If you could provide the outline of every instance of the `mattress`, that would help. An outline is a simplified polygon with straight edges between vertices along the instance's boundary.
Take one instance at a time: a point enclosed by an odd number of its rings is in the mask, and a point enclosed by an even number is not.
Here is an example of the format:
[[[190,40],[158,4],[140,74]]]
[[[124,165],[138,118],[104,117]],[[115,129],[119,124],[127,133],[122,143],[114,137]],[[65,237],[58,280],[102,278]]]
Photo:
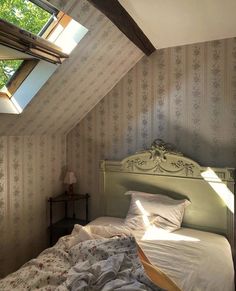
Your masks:
[[[234,269],[230,245],[225,237],[212,233],[186,228],[182,228],[172,233],[168,233],[154,227],[144,230],[134,230],[133,234],[140,245],[151,262],[158,267],[164,272],[184,291],[230,291],[234,290]],[[100,217],[91,222],[90,225],[107,225],[124,226],[124,219],[112,217]]]

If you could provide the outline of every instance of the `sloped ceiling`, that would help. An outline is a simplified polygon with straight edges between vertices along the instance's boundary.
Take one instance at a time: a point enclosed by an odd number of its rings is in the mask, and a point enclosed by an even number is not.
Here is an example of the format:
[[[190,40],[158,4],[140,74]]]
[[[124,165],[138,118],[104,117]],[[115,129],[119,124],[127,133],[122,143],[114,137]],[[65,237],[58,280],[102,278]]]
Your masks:
[[[0,114],[0,135],[17,135],[64,134],[71,130],[116,84],[142,57],[143,53],[130,41],[102,14],[85,0],[80,1],[76,0],[72,1],[50,0],[51,3],[70,14],[73,18],[90,30],[72,53],[69,59],[63,63],[20,115]]]
[[[120,4],[125,8],[156,48],[164,48],[208,41],[227,38],[231,38],[236,36],[236,19],[235,15],[236,7],[236,0],[206,0],[202,1],[198,0],[144,0],[119,0]]]

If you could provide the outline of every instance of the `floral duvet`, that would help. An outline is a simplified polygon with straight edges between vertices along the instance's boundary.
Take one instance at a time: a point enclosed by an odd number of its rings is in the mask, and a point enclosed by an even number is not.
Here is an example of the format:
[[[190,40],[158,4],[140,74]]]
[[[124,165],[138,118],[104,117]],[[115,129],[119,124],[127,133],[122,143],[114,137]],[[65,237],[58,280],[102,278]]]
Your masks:
[[[71,290],[78,291],[87,290],[91,291],[100,290],[107,291],[111,290],[124,291],[133,290],[137,291],[146,290],[163,290],[152,283],[146,275],[143,267],[138,257],[137,246],[134,237],[123,231],[113,228],[84,227],[77,225],[75,229],[71,235],[61,238],[55,246],[44,251],[36,258],[23,265],[20,269],[0,281],[0,291],[23,290],[45,290],[49,291],[53,290],[60,291]]]

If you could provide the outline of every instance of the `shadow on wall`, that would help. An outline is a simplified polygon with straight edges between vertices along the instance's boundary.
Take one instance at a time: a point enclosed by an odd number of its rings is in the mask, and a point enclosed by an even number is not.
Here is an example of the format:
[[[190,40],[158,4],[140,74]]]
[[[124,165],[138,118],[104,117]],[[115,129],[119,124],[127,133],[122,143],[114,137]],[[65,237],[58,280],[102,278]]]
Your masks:
[[[204,132],[198,132],[192,131],[186,128],[179,127],[177,131],[175,129],[177,125],[169,124],[169,128],[168,139],[164,141],[173,144],[176,149],[181,152],[187,157],[196,161],[202,166],[223,167],[229,167],[236,168],[236,144],[232,143],[228,143],[221,138],[217,139],[211,138],[212,137],[207,138],[207,134]],[[158,132],[157,137],[158,139]]]
[[[91,194],[90,205],[90,219],[99,216],[100,212],[100,206],[103,202],[101,197],[98,195],[100,186],[99,183],[99,162],[101,159],[120,160],[128,156],[127,136],[124,129],[121,135],[117,135],[117,139],[113,139],[112,129],[109,125],[104,131],[104,135],[97,134],[95,135],[89,134],[89,140],[87,130],[89,122],[86,117],[79,126],[79,138],[75,141],[76,129],[68,136],[68,143],[74,155],[70,157],[68,161],[69,165],[74,171],[79,173],[80,177],[79,191],[83,193],[87,192]],[[164,116],[162,121],[167,124],[165,133],[161,134],[157,129],[152,131],[150,123],[148,125],[150,134],[144,139],[136,134],[136,139],[140,137],[142,140],[137,140],[131,149],[133,154],[144,149],[142,146],[144,140],[148,149],[155,138],[160,138],[169,143],[173,144],[176,149],[181,152],[187,157],[197,162],[202,166],[219,167],[236,167],[236,146],[233,142],[233,138],[229,139],[225,141],[219,137],[217,140],[213,139],[208,125],[199,127],[199,130],[187,128],[187,125],[180,125],[175,122],[170,122],[168,116]],[[137,131],[140,131],[142,118],[136,123]],[[100,132],[99,123],[96,128],[96,133]],[[117,154],[114,153],[114,149],[118,150]]]

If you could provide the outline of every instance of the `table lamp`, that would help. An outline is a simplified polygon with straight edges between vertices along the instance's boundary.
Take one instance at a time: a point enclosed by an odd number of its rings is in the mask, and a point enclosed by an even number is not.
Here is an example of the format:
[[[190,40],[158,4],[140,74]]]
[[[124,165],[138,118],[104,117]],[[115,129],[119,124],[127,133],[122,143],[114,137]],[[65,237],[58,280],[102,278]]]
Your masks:
[[[64,184],[68,184],[69,185],[68,188],[68,193],[69,195],[73,195],[74,194],[73,189],[73,183],[74,185],[77,181],[76,177],[73,171],[67,171],[64,179]]]

